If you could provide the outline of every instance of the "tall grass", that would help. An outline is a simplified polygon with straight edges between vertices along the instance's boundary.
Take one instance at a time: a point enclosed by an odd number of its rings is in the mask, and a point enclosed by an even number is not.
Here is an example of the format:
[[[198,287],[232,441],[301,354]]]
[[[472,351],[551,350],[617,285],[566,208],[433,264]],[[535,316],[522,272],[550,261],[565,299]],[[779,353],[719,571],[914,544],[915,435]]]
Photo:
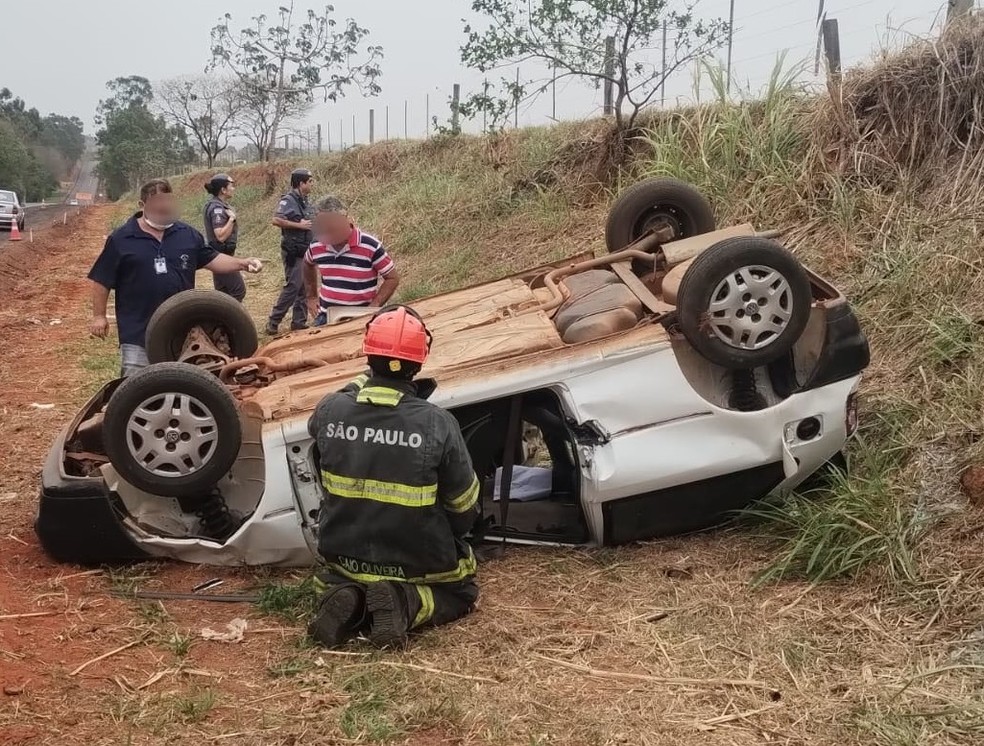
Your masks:
[[[705,73],[711,82],[716,99],[707,104],[657,117],[643,138],[649,152],[636,169],[643,176],[671,176],[693,184],[709,197],[724,220],[774,217],[764,210],[774,206],[779,194],[789,206],[797,206],[799,189],[806,183],[807,153],[810,146],[809,132],[805,130],[803,113],[810,101],[797,83],[800,70],[784,68],[784,59],[780,57],[774,68],[767,87],[761,96],[748,97],[736,103],[728,96],[725,75],[720,68],[706,66]]]
[[[883,449],[862,443],[855,450],[859,471],[849,476],[840,470],[832,470],[827,486],[801,494],[793,494],[782,500],[768,501],[743,512],[744,518],[758,521],[760,535],[778,540],[778,550],[775,558],[754,581],[758,585],[791,577],[804,578],[813,582],[855,577],[869,568],[877,568],[878,572],[895,583],[912,584],[919,576],[916,548],[928,520],[904,499],[893,479],[899,462]]]

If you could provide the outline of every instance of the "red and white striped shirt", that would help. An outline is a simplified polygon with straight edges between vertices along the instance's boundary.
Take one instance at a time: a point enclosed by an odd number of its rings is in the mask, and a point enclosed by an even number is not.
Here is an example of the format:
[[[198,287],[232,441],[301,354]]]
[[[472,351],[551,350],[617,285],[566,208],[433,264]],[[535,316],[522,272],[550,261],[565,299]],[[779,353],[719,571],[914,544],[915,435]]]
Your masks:
[[[373,302],[377,292],[378,278],[384,277],[394,269],[394,263],[378,239],[353,227],[348,243],[339,250],[320,242],[313,243],[305,254],[305,262],[318,268],[321,281],[319,295],[321,309],[336,305],[351,306],[366,306]]]

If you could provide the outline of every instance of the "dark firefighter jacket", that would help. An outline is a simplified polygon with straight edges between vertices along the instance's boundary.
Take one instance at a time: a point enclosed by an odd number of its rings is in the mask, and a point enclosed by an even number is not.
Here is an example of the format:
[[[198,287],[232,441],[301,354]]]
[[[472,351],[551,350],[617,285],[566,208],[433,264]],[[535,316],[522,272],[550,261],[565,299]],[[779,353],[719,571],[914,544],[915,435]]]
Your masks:
[[[377,378],[358,380],[320,402],[307,427],[317,443],[324,496],[319,517],[319,552],[333,570],[357,581],[397,580],[415,583],[458,582],[476,573],[474,554],[462,538],[472,527],[476,518],[479,487],[458,423],[451,414],[419,397],[414,383]]]

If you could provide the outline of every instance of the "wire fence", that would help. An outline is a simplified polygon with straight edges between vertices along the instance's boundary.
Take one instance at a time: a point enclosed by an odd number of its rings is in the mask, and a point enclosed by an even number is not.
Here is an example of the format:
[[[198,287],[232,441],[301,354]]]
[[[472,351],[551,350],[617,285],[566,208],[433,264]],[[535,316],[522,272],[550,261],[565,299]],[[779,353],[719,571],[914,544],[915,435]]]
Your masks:
[[[945,17],[945,0],[940,7],[894,22],[889,19],[880,24],[855,24],[854,20],[862,10],[872,17],[893,11],[898,0],[783,0],[766,9],[743,13],[733,0],[708,0],[699,6],[704,17],[735,12],[728,49],[722,48],[717,55],[683,66],[660,82],[654,106],[675,107],[701,101],[709,96],[707,81],[701,79],[701,65],[728,65],[729,73],[734,67],[734,88],[729,90],[735,97],[767,87],[778,59],[805,84],[820,84],[826,77],[819,38],[823,17],[839,17],[843,69],[870,59],[879,51],[937,30]],[[346,150],[356,146],[397,139],[425,139],[452,128],[454,88],[459,88],[462,102],[472,93],[481,92],[489,81],[472,79],[459,87],[451,84],[432,87],[427,93],[398,100],[364,99],[357,102],[347,100],[312,112],[312,123],[281,129],[271,155],[275,158],[300,158]],[[504,71],[524,79],[542,74],[539,95],[517,102],[504,125],[511,128],[602,116],[606,108],[602,88],[589,81],[570,79],[551,82],[549,71],[525,69]],[[219,154],[216,167],[258,160],[257,148],[240,144]],[[492,125],[486,118],[458,122],[462,132],[487,133]],[[657,68],[666,48],[638,49],[648,63]],[[183,173],[204,166],[200,163],[181,168]],[[667,46],[676,43],[675,34],[665,36]]]

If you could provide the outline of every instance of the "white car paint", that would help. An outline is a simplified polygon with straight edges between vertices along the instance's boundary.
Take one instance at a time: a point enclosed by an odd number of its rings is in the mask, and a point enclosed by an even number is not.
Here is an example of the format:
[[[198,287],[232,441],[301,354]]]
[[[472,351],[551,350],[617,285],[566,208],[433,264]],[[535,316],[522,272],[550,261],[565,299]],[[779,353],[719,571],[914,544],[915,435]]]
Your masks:
[[[843,448],[847,437],[846,408],[849,397],[858,387],[860,376],[794,395],[757,412],[738,412],[721,408],[700,397],[687,381],[671,345],[642,346],[611,358],[600,355],[582,362],[576,371],[549,359],[532,370],[479,383],[469,382],[437,389],[430,401],[447,408],[485,402],[522,391],[549,389],[559,396],[566,414],[579,423],[599,422],[607,442],[578,446],[581,464],[581,502],[593,544],[602,544],[604,503],[781,461],[785,478],[776,491],[789,491]],[[263,464],[262,496],[254,513],[233,536],[223,543],[203,539],[166,538],[138,526],[148,506],[160,505],[161,498],[144,494],[118,479],[109,465],[102,470],[105,481],[121,495],[132,517],[124,522],[135,544],[152,556],[219,565],[309,566],[318,560],[313,515],[322,496],[306,415],[262,426],[262,453],[239,459],[230,479],[246,484],[240,472],[260,456]],[[822,434],[805,444],[796,440],[795,423],[810,416],[822,420]]]

